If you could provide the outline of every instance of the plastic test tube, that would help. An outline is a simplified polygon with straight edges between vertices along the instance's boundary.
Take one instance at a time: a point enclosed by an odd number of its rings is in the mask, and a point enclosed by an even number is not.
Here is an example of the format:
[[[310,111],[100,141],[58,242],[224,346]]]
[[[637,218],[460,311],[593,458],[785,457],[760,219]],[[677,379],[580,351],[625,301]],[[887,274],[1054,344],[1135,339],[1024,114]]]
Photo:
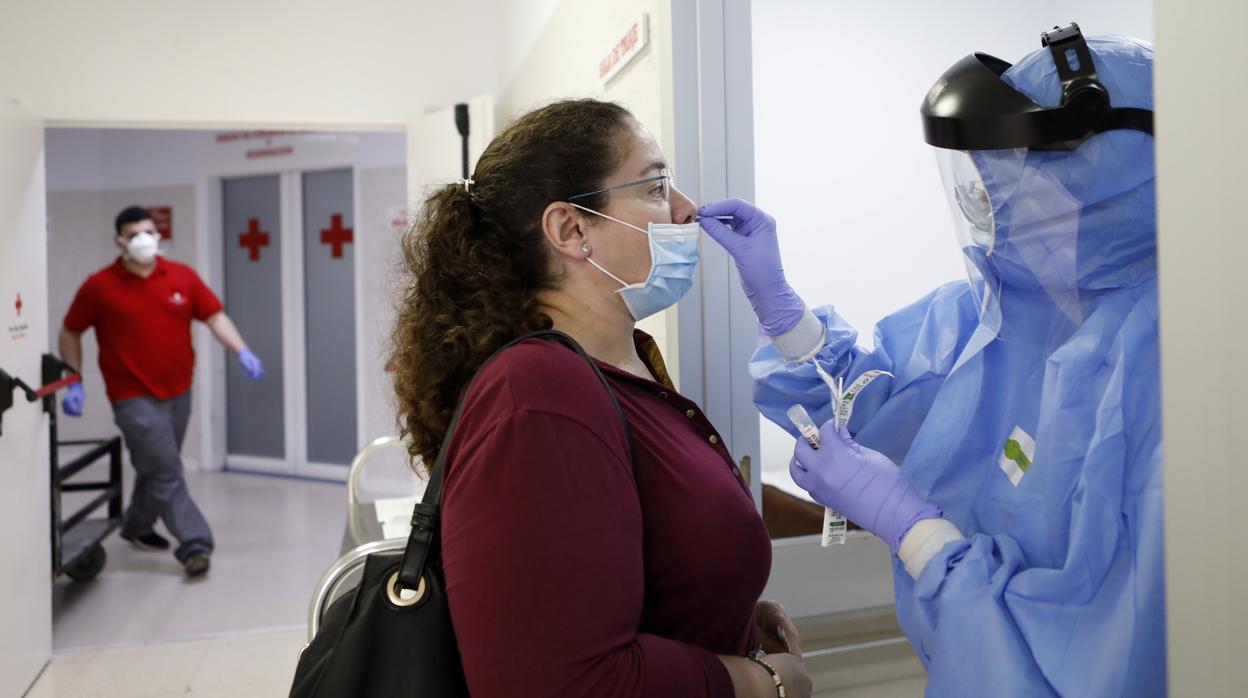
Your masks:
[[[833,544],[844,544],[847,531],[847,519],[831,508],[825,508],[825,513],[821,536],[821,547],[826,547]],[[786,412],[789,418],[813,449],[819,449],[820,445],[819,430],[802,405],[794,405]]]
[[[787,412],[788,417],[813,449],[820,449],[820,443],[819,430],[803,406],[799,405],[793,405]]]

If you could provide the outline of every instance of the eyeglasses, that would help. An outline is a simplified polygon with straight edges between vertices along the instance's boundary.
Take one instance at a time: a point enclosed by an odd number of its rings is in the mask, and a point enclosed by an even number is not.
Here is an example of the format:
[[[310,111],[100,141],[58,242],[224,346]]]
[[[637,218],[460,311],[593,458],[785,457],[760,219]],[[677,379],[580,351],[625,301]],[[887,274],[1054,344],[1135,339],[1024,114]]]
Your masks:
[[[661,169],[659,175],[609,187],[568,197],[568,201],[591,196],[616,190],[626,188],[657,182],[661,182],[661,199],[667,200],[670,194],[672,174],[668,169]]]

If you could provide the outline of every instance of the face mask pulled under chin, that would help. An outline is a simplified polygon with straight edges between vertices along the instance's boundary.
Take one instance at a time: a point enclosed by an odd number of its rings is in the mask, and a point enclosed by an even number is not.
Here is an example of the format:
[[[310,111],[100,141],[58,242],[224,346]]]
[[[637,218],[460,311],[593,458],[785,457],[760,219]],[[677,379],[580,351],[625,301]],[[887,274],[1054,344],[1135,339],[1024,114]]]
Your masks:
[[[621,285],[617,291],[635,321],[639,321],[675,305],[691,288],[699,259],[699,235],[701,228],[697,221],[685,224],[649,223],[647,230],[577,204],[570,204],[577,208],[626,226],[648,236],[651,259],[650,271],[644,283],[630,284],[624,281],[591,258],[586,258],[595,268]]]
[[[133,262],[144,265],[152,263],[157,258],[159,243],[159,235],[146,232],[140,232],[133,236],[126,244],[126,256]]]

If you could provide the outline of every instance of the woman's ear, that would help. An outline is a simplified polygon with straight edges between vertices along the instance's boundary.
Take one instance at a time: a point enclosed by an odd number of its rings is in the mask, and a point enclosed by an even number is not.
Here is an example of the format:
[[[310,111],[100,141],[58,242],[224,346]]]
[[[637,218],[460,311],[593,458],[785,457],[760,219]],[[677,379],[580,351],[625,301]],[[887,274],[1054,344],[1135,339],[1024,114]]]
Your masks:
[[[571,205],[564,202],[553,202],[547,206],[542,217],[542,227],[544,236],[557,255],[565,259],[582,260],[589,256],[584,250],[587,240],[582,228],[585,224],[585,215]]]

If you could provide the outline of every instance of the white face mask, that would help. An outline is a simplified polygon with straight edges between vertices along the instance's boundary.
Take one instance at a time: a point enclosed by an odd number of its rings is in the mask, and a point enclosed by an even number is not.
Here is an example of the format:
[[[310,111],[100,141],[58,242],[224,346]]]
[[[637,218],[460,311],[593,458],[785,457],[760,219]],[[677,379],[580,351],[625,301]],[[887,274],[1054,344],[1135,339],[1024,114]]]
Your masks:
[[[695,221],[687,224],[649,223],[647,230],[593,210],[573,203],[575,207],[629,227],[648,236],[651,259],[651,268],[646,280],[642,283],[628,284],[590,258],[586,258],[594,267],[621,285],[617,291],[634,319],[639,321],[674,305],[692,287],[694,275],[699,258],[699,240],[700,224]]]
[[[158,251],[159,235],[144,231],[136,234],[126,243],[126,256],[132,261],[141,265],[151,264],[156,258]]]

